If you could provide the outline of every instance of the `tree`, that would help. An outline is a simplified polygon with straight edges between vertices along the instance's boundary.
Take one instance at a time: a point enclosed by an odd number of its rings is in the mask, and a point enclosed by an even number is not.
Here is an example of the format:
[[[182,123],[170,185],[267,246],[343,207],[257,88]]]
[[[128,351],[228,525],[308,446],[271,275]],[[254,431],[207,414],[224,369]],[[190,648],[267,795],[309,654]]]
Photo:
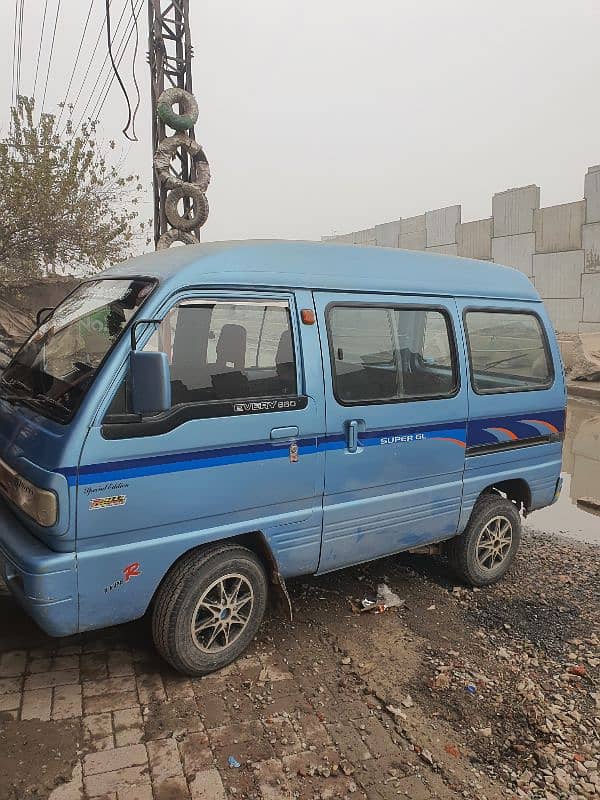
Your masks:
[[[11,108],[11,128],[8,136],[0,142],[0,271],[4,280],[18,280],[27,276],[39,275],[59,265],[76,265],[97,270],[129,256],[141,236],[147,240],[147,224],[140,221],[137,209],[142,188],[138,175],[123,175],[119,164],[110,164],[96,137],[96,123],[90,119],[77,130],[69,117],[63,132],[59,133],[55,115],[42,113],[39,123],[34,122],[34,100],[19,96],[16,107]],[[115,142],[110,142],[110,149],[115,150]]]

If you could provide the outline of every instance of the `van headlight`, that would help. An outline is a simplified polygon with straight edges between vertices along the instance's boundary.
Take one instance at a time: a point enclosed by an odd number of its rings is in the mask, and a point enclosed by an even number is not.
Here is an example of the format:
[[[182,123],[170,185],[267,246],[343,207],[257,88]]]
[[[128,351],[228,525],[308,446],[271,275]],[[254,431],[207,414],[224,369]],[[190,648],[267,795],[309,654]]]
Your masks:
[[[56,494],[52,491],[39,488],[7,465],[4,461],[0,460],[0,488],[3,494],[22,511],[43,527],[49,527],[56,524],[58,516],[58,503]]]

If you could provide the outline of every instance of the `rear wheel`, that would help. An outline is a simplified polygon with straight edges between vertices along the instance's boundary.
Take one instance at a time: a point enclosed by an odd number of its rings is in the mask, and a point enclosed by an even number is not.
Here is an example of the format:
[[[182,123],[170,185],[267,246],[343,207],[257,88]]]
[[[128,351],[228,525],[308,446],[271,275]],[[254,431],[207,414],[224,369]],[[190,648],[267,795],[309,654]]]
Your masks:
[[[520,543],[521,533],[521,521],[519,511],[511,501],[497,494],[486,494],[479,499],[473,510],[465,531],[448,543],[448,554],[451,567],[460,578],[470,585],[479,587],[494,584],[507,572],[513,562]]]
[[[203,675],[224,667],[240,655],[256,635],[265,611],[268,591],[267,577],[263,565],[252,551],[236,545],[220,545],[207,550],[191,553],[180,560],[167,575],[157,592],[153,612],[153,637],[158,651],[177,671],[194,676]]]

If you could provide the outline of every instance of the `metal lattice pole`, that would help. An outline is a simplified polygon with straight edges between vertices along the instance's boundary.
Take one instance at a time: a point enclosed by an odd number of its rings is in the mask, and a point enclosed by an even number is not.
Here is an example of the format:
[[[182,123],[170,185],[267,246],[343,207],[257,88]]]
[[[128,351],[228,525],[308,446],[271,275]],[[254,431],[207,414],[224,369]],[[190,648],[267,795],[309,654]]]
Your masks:
[[[156,246],[168,246],[165,242],[180,235],[180,241],[200,241],[200,229],[208,213],[204,192],[210,178],[208,163],[202,149],[195,141],[194,123],[197,116],[197,105],[195,116],[184,116],[183,101],[193,102],[191,61],[193,56],[189,20],[189,0],[148,0],[149,30],[149,50],[148,57],[151,74],[152,118],[152,144],[156,163],[153,175],[154,197],[154,237]],[[167,205],[169,193],[174,190],[183,206],[179,219],[169,221]],[[157,155],[163,147],[162,171],[157,170]],[[172,106],[179,103],[180,115],[169,109],[169,100]],[[171,138],[166,129],[169,126],[180,132]],[[194,204],[204,205],[204,213],[195,212]],[[175,147],[175,138],[185,146]],[[165,157],[164,147],[173,147]],[[197,187],[202,189],[200,198]]]

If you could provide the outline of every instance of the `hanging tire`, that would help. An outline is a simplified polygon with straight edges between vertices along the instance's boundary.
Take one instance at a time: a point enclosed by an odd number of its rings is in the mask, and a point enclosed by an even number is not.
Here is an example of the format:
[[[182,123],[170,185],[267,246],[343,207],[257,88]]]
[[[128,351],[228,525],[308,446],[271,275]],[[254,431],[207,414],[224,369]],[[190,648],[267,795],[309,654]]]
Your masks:
[[[181,231],[189,232],[203,225],[207,220],[209,211],[208,202],[204,193],[198,186],[189,183],[185,183],[178,188],[171,190],[167,195],[165,202],[165,213],[168,221],[175,228]],[[192,217],[188,217],[181,215],[178,209],[178,203],[185,197],[190,198],[192,202]]]
[[[171,162],[180,149],[189,155],[193,166],[194,178],[192,182],[205,192],[210,182],[210,169],[207,158],[201,145],[184,133],[177,133],[172,136],[166,137],[160,141],[156,150],[153,161],[158,181],[167,189],[175,189],[185,185],[183,180],[171,172]]]
[[[238,545],[216,545],[206,550],[193,552],[184,557],[172,568],[163,581],[155,597],[152,622],[154,642],[159,653],[179,672],[192,676],[201,676],[222,668],[236,659],[252,641],[260,626],[267,605],[268,585],[266,572],[260,560],[252,551]]]
[[[447,549],[450,566],[457,575],[468,584],[477,587],[490,585],[498,581],[508,570],[514,561],[521,540],[521,519],[517,507],[509,500],[496,493],[485,493],[476,503],[464,532],[448,542]]]
[[[168,126],[178,131],[185,131],[193,127],[197,121],[199,112],[197,103],[193,95],[183,89],[176,87],[171,87],[162,92],[157,101],[157,112],[160,119]],[[173,110],[173,106],[177,103],[179,103],[183,113],[178,113]]]
[[[157,251],[170,248],[176,241],[186,245],[190,245],[198,244],[198,239],[193,234],[173,229],[169,229],[159,237],[156,247]]]

